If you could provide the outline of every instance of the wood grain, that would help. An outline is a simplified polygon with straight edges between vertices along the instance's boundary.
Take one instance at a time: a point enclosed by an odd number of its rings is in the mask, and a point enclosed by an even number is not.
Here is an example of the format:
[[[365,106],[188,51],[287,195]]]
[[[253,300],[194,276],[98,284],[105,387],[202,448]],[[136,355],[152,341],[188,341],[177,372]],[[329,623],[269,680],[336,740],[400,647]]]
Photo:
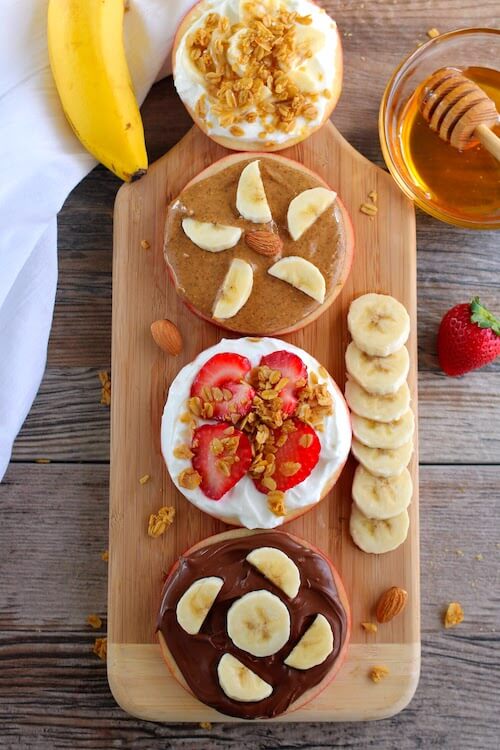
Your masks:
[[[442,374],[421,369],[419,373],[419,404],[420,462],[426,464],[497,463],[500,455],[500,394],[496,364],[490,368],[469,374],[464,378],[450,380]],[[13,457],[14,461],[28,461],[43,456],[55,461],[109,461],[109,408],[100,404],[100,387],[97,368],[71,367],[50,367],[46,373],[37,399],[16,442]],[[480,428],[487,422],[488,430]]]
[[[109,680],[116,699],[132,714],[160,720],[203,720],[222,717],[198,704],[158,667],[159,651],[150,647],[161,584],[161,571],[168,569],[182,551],[222,526],[187,503],[165,474],[159,443],[159,431],[166,390],[180,368],[208,346],[224,336],[224,332],[186,312],[166,274],[163,255],[163,236],[167,205],[194,175],[227,153],[194,127],[175,148],[153,165],[143,180],[123,187],[117,197],[114,222],[113,373],[110,494],[110,549],[112,557],[109,588]],[[387,175],[360,156],[329,123],[306,141],[281,153],[313,169],[339,193],[353,221],[356,246],[351,273],[340,295],[316,322],[285,338],[309,352],[327,367],[342,388],[345,377],[344,355],[347,344],[346,315],[352,298],[375,289],[392,294],[404,303],[414,322],[416,309],[415,230],[414,210]],[[322,503],[289,525],[290,531],[322,548],[335,559],[345,582],[355,620],[366,615],[367,602],[395,581],[409,591],[409,605],[402,614],[376,636],[377,647],[391,648],[390,662],[399,662],[400,680],[397,691],[385,690],[381,702],[355,701],[363,691],[358,675],[374,657],[365,635],[354,633],[350,642],[361,645],[323,696],[293,714],[295,720],[372,718],[390,715],[408,703],[418,681],[419,639],[418,486],[417,449],[410,465],[415,490],[410,510],[410,532],[406,543],[390,555],[375,557],[366,555],[353,546],[348,531],[352,466],[345,470],[338,484]],[[142,538],[140,524],[145,512],[155,512],[161,495],[162,504],[177,507],[176,523],[166,542],[160,546]],[[184,341],[184,350],[177,358],[165,356],[153,342],[148,329],[152,321],[165,317],[177,323]],[[413,410],[417,413],[416,370],[416,326],[407,344],[412,362],[409,377]],[[372,220],[358,210],[372,189],[377,191],[379,212]],[[138,486],[138,478],[148,472],[153,478],[146,486]],[[151,243],[148,251],[141,250],[141,238]]]
[[[380,722],[355,724],[215,725],[210,732],[195,725],[154,724],[125,716],[115,703],[108,689],[105,665],[90,652],[96,633],[84,624],[90,611],[106,616],[106,566],[99,554],[107,545],[107,465],[13,465],[0,489],[0,506],[3,510],[0,537],[2,586],[0,602],[0,716],[2,749],[93,748],[97,750],[171,748],[186,750],[221,750],[227,747],[318,749],[342,746],[357,748],[377,747],[383,750],[452,747],[465,750],[496,750],[498,737],[497,696],[500,689],[498,662],[498,586],[491,587],[498,574],[500,552],[497,537],[485,532],[484,510],[487,506],[493,519],[500,511],[500,467],[422,467],[421,472],[421,500],[425,520],[422,526],[422,672],[418,692],[409,707],[397,717]],[[446,631],[441,626],[442,609],[451,598],[462,602],[466,620],[454,630]],[[24,539],[32,540],[29,555],[19,533],[22,526]]]
[[[103,612],[106,604],[105,565],[98,556],[107,536],[108,466],[33,465],[14,464],[0,488],[0,609],[3,627],[0,637],[0,744],[1,750],[71,748],[154,750],[222,750],[229,746],[313,750],[336,747],[414,750],[444,746],[461,750],[496,750],[500,730],[496,697],[500,691],[498,663],[498,512],[500,477],[498,466],[421,466],[422,548],[422,673],[417,694],[409,707],[395,718],[370,724],[306,724],[263,726],[215,725],[211,732],[194,725],[157,725],[127,717],[116,705],[107,686],[106,667],[89,652],[95,634],[82,624],[89,611]],[[99,167],[71,195],[59,216],[59,285],[46,386],[37,399],[36,421],[27,424],[17,448],[16,461],[28,461],[46,454],[49,440],[54,460],[71,461],[108,460],[104,442],[110,413],[95,400],[94,370],[110,366],[111,318],[111,215],[119,181]],[[478,293],[500,313],[498,233],[458,230],[417,213],[417,247],[421,457],[424,462],[480,464],[499,461],[498,451],[489,449],[489,439],[498,441],[500,406],[497,385],[500,361],[461,380],[449,381],[439,375],[435,355],[435,332],[445,309]],[[336,17],[343,36],[345,71],[343,94],[334,115],[334,123],[358,150],[383,167],[377,132],[378,105],[385,83],[396,64],[434,27],[444,32],[461,26],[499,26],[498,0],[465,4],[459,0],[363,0],[329,0],[323,3]],[[191,122],[168,79],[154,86],[142,110],[151,162],[161,156],[187,132]],[[451,597],[461,600],[466,612],[465,623],[454,631],[443,631],[439,620],[442,607]],[[65,600],[58,595],[58,567],[65,565],[73,583]],[[57,391],[67,392],[68,382],[77,407],[57,400]],[[458,404],[447,394],[452,382],[460,397]],[[36,540],[27,555],[27,538]],[[95,453],[87,435],[95,435]],[[447,428],[440,428],[440,414]]]

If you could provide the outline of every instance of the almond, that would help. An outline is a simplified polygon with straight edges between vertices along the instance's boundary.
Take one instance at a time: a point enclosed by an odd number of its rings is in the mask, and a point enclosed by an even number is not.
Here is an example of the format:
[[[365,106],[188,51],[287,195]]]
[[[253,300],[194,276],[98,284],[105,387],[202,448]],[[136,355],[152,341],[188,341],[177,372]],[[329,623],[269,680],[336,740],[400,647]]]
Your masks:
[[[164,319],[162,320],[157,320],[151,324],[151,332],[154,340],[159,347],[166,352],[176,357],[182,350],[183,344],[181,335],[176,325],[168,319]]]
[[[405,608],[408,598],[408,594],[403,588],[393,586],[383,593],[378,602],[376,609],[376,618],[379,623],[385,623],[391,620],[401,612]]]
[[[245,235],[245,241],[250,248],[261,255],[269,257],[275,256],[281,252],[283,245],[282,241],[278,235],[266,230],[257,230],[255,231],[247,232]]]

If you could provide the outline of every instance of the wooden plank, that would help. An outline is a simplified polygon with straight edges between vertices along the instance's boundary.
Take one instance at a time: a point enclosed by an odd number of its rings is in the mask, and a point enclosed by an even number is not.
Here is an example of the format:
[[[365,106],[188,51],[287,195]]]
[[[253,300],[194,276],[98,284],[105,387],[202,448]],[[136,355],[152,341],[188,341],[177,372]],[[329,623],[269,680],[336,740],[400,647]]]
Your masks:
[[[483,371],[477,371],[459,379],[450,379],[441,374],[425,371],[419,372],[420,446],[420,461],[425,464],[496,463],[500,462],[500,394],[496,364]],[[15,444],[13,459],[17,461],[47,457],[54,461],[109,461],[109,408],[100,404],[100,387],[97,368],[48,367],[39,394]],[[487,430],[481,428],[485,424],[489,425]]]
[[[105,604],[105,587],[87,583],[87,554],[101,545],[94,537],[97,525],[106,536],[106,467],[12,466],[7,495],[0,485],[3,535],[0,539],[0,574],[12,557],[27,556],[32,564],[25,568],[40,585],[26,588],[35,599],[51,598],[54,617],[42,634],[26,616],[26,602],[19,589],[20,578],[12,566],[8,585],[2,579],[1,614],[7,604],[18,612],[21,630],[3,632],[0,678],[1,747],[60,748],[177,748],[181,750],[221,750],[231,744],[259,749],[292,746],[312,750],[340,745],[359,748],[375,746],[384,750],[444,747],[497,749],[498,719],[494,698],[499,692],[497,661],[493,658],[498,624],[491,600],[491,584],[497,574],[496,537],[485,530],[493,500],[497,502],[500,477],[492,467],[422,467],[423,528],[422,609],[424,630],[422,676],[418,692],[410,707],[394,720],[362,725],[216,726],[210,733],[195,726],[152,725],[128,717],[116,708],[108,690],[104,666],[88,653],[92,636],[77,629],[61,631],[63,619],[77,620],[51,585],[52,557],[74,556],[73,581],[77,593],[89,586]],[[381,165],[376,122],[379,99],[391,70],[432,25],[444,31],[458,26],[498,26],[498,0],[465,5],[454,0],[403,0],[372,3],[329,2],[344,34],[345,71],[344,92],[334,117],[336,125],[360,151]],[[75,249],[87,224],[95,226],[95,262],[111,267],[111,248],[100,241],[101,205],[110,213],[118,182],[101,168],[80,185],[60,216],[67,237],[59,259],[68,263],[59,275],[67,296],[64,308],[58,303],[50,353],[52,365],[101,368],[110,364],[110,296],[101,302],[98,314],[94,316],[91,296],[78,306],[72,302],[72,290],[78,291],[93,278],[71,280],[82,248]],[[498,307],[498,276],[500,268],[497,234],[463,232],[418,214],[419,353],[421,370],[435,370],[433,342],[441,307],[434,283],[450,306],[478,291]],[[471,454],[459,425],[449,438],[455,411],[458,426],[463,408],[470,410],[473,441],[478,425],[492,431],[494,420],[488,418],[487,401],[499,372],[497,365],[475,374],[474,387],[464,378],[460,410],[447,400],[447,380],[426,405],[427,379],[420,390],[421,418],[450,409],[446,430],[436,434],[439,442],[463,446],[463,460],[483,460],[484,440],[477,455]],[[155,160],[185,134],[191,122],[174,95],[170,81],[155,86],[144,108],[149,155]],[[457,631],[439,632],[436,606],[455,595],[466,607],[466,621]],[[78,546],[66,547],[64,540],[73,524],[85,523],[91,538],[88,543],[83,534]],[[26,538],[35,533],[38,540],[33,554],[26,556]],[[87,472],[104,477],[102,495]],[[473,406],[483,391],[486,395],[475,420]],[[459,258],[463,265],[449,276],[448,265]],[[487,538],[485,561],[476,561],[473,556],[484,549]],[[41,527],[53,515],[47,534],[32,528]],[[47,430],[57,415],[46,410]],[[466,553],[461,558],[454,551],[454,541]],[[458,523],[449,513],[450,502],[458,513]],[[59,498],[57,508],[53,510],[52,498]],[[443,532],[452,543],[443,545]]]
[[[186,546],[221,530],[221,525],[192,507],[184,509],[163,549],[142,538],[137,501],[144,497],[152,513],[160,504],[181,507],[185,502],[166,475],[159,447],[159,429],[166,388],[182,366],[191,361],[200,350],[222,338],[223,332],[198,318],[179,315],[182,304],[164,271],[163,236],[167,202],[201,169],[227,153],[193,128],[173,150],[155,164],[141,181],[122,187],[116,202],[113,280],[113,380],[110,507],[111,560],[109,592],[110,642],[110,682],[116,698],[133,714],[165,720],[213,717],[214,711],[202,711],[174,681],[156,684],[149,645],[153,639],[149,614],[156,607],[162,582],[152,573],[160,564],[167,569]],[[337,190],[352,217],[357,244],[351,273],[340,295],[314,324],[286,338],[318,358],[342,386],[345,376],[344,353],[347,345],[346,314],[352,298],[375,288],[393,294],[405,304],[413,322],[416,308],[414,211],[389,176],[356,153],[329,123],[305,142],[282,153],[314,170]],[[402,616],[376,638],[382,644],[394,646],[390,658],[400,663],[400,683],[397,692],[386,691],[383,701],[372,703],[354,698],[364,692],[356,676],[361,670],[354,668],[374,657],[363,633],[353,632],[351,642],[363,644],[354,667],[354,657],[342,669],[343,678],[328,687],[323,701],[318,699],[294,714],[294,720],[380,718],[401,709],[412,695],[418,675],[419,602],[417,440],[410,468],[415,488],[410,509],[410,531],[406,543],[389,555],[372,558],[353,546],[347,527],[350,510],[351,469],[345,472],[326,501],[289,525],[290,531],[329,552],[337,561],[347,589],[354,619],[367,614],[363,599],[367,591],[381,592],[396,576],[409,593],[409,604]],[[148,331],[151,320],[166,317],[179,323],[185,346],[178,358],[166,357],[153,343]],[[417,414],[416,369],[416,331],[414,326],[407,344],[412,362],[408,380]],[[371,220],[358,210],[371,189],[378,191],[378,203],[385,208]],[[138,487],[138,478],[147,471],[153,478],[146,486]],[[141,250],[141,238],[147,238],[152,247],[146,252]],[[145,644],[143,660],[136,650],[136,644]]]
[[[100,403],[101,395],[101,387],[97,369],[79,367],[69,368],[50,367],[46,372],[39,393],[14,447],[13,460],[31,460],[44,457],[54,461],[104,461],[109,462],[109,427],[110,411],[109,407]]]
[[[497,749],[498,727],[496,696],[500,689],[498,662],[491,653],[498,635],[499,590],[491,585],[498,573],[498,538],[485,533],[485,507],[492,518],[500,512],[500,467],[423,467],[421,471],[421,499],[425,521],[422,530],[422,603],[423,647],[422,674],[417,694],[409,707],[395,719],[367,724],[230,725],[216,725],[209,731],[194,725],[154,725],[126,715],[115,705],[107,684],[105,665],[90,652],[95,633],[84,624],[88,612],[106,613],[106,565],[99,556],[107,541],[107,466],[12,465],[0,490],[0,505],[3,511],[0,532],[2,594],[0,601],[0,720],[2,727],[1,748],[93,748],[97,750],[176,747],[185,750],[222,750],[230,744],[262,749],[288,747],[293,733],[293,747],[315,750],[340,744],[359,749],[372,745],[383,750],[442,747]],[[465,622],[455,630],[445,631],[440,622],[442,607],[452,598],[464,604]],[[26,555],[26,538],[33,541]]]
[[[66,749],[121,750],[144,748],[148,750],[220,750],[248,747],[257,750],[299,749],[320,750],[342,746],[362,750],[371,746],[381,750],[417,750],[421,748],[446,747],[475,750],[480,742],[481,750],[498,750],[498,717],[495,698],[500,688],[497,670],[492,668],[488,647],[492,641],[439,634],[423,640],[422,675],[419,689],[411,705],[396,718],[377,722],[328,724],[322,723],[263,724],[215,724],[209,730],[194,724],[153,724],[125,714],[116,705],[109,691],[105,665],[89,652],[94,635],[75,633],[46,633],[33,638],[30,634],[4,631],[0,636],[2,671],[0,675],[0,720],[2,724],[2,748],[40,750]]]
[[[0,628],[41,631],[57,625],[57,630],[81,631],[86,615],[93,611],[102,614],[106,611],[106,583],[107,565],[100,559],[100,552],[108,547],[108,509],[109,467],[105,465],[29,464],[12,464],[0,488],[0,506],[2,513],[0,532],[2,595],[0,599]],[[429,634],[440,632],[440,610],[447,600],[456,598],[464,604],[467,618],[461,628],[449,633],[450,639],[461,633],[469,639],[498,630],[498,588],[490,590],[497,573],[500,554],[500,540],[492,533],[487,533],[487,521],[500,513],[500,466],[467,466],[422,466],[420,470],[420,490],[422,509],[422,632]],[[138,496],[140,522],[145,541],[148,513],[147,499]],[[150,542],[161,550],[170,540],[167,536]],[[184,500],[178,513],[183,514],[189,506]],[[26,551],[26,539],[30,539],[30,555]]]

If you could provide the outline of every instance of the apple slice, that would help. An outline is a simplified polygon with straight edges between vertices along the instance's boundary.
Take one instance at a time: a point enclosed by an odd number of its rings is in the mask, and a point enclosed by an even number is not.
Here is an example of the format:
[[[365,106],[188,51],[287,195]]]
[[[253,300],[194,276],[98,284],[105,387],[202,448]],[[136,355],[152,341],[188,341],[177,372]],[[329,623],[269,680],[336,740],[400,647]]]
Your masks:
[[[242,229],[238,227],[206,222],[202,222],[186,216],[182,221],[182,227],[184,232],[191,241],[199,248],[211,252],[219,252],[234,247],[238,242],[242,233]]]
[[[324,277],[320,271],[313,263],[299,256],[288,256],[278,261],[268,269],[268,273],[273,276],[290,284],[311,297],[321,304],[324,302],[326,291],[326,283]]]
[[[298,240],[315,222],[322,213],[335,201],[337,194],[333,191],[323,187],[317,187],[303,191],[290,202],[287,215],[288,229],[291,236],[294,241]]]

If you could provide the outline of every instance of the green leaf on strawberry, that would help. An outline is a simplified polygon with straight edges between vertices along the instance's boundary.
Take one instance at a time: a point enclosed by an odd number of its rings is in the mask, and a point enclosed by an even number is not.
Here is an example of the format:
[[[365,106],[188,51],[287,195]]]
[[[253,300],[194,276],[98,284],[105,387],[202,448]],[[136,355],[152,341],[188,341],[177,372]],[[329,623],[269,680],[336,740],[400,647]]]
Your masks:
[[[480,303],[479,297],[474,297],[471,302],[470,309],[471,307],[471,322],[476,323],[481,328],[489,328],[498,336],[500,336],[500,320],[493,315],[489,310]]]

